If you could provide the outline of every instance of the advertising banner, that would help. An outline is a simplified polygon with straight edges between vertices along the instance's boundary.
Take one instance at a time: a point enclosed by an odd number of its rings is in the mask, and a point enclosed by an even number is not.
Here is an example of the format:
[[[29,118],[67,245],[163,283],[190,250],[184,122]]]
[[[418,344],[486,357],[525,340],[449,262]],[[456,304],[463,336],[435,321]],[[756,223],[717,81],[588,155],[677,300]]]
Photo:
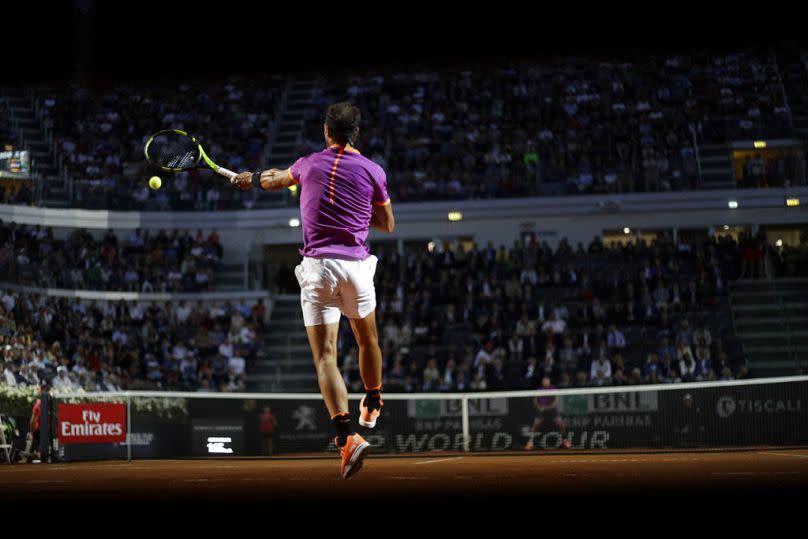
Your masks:
[[[57,437],[60,445],[88,443],[106,443],[121,442],[126,440],[126,404],[119,404],[84,403],[86,404],[59,404]]]

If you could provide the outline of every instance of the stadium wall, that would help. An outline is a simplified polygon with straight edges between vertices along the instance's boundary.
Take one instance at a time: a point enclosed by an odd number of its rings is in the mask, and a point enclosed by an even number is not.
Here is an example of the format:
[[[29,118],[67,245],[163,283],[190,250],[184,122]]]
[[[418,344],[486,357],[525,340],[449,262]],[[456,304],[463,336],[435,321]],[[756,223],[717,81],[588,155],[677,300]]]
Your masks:
[[[634,230],[671,229],[701,229],[724,225],[790,225],[808,223],[808,187],[787,189],[733,190],[617,195],[591,195],[511,199],[451,201],[394,204],[397,226],[392,236],[372,231],[369,241],[426,240],[440,238],[471,237],[481,246],[492,240],[495,245],[509,244],[524,231],[531,231],[554,247],[565,236],[573,246],[579,241],[585,244],[604,230],[619,230],[626,226]],[[55,236],[62,239],[76,228],[84,228],[100,238],[110,228],[118,232],[141,228],[156,231],[160,229],[203,230],[217,229],[225,250],[225,259],[234,262],[243,261],[250,253],[264,245],[301,244],[303,230],[289,226],[290,219],[299,217],[299,209],[294,207],[266,210],[203,212],[115,212],[103,210],[61,209],[0,205],[0,219],[6,222],[53,227]],[[803,206],[786,208],[785,197],[799,197]],[[448,212],[462,212],[462,221],[449,222]],[[738,201],[738,209],[730,209],[727,203],[732,200]]]

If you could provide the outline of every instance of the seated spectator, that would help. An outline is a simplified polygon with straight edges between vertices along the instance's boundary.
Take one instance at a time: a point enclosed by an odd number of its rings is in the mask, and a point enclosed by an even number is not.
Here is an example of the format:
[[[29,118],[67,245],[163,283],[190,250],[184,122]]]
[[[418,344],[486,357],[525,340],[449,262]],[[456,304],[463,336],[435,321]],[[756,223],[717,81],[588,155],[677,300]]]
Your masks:
[[[524,341],[520,337],[518,333],[513,333],[508,343],[508,347],[509,355],[511,360],[520,362],[523,360],[524,352]]]
[[[682,382],[682,378],[679,375],[679,370],[675,367],[671,367],[667,374],[662,379],[664,383],[678,383]]]
[[[486,385],[489,390],[494,391],[500,391],[505,389],[505,376],[504,363],[502,357],[496,357],[488,370],[486,377]]]
[[[704,323],[700,322],[697,327],[693,334],[693,345],[697,347],[701,346],[709,348],[712,343],[712,339],[710,329],[706,327]]]
[[[646,381],[651,377],[652,373],[658,375],[664,375],[663,370],[659,362],[657,353],[649,352],[647,355],[646,362],[643,371],[643,377]]]
[[[601,353],[592,363],[590,371],[590,379],[597,385],[609,384],[612,375],[611,364],[605,353]]]
[[[484,391],[488,389],[488,385],[483,377],[479,372],[475,372],[469,388],[472,391]]]
[[[68,370],[64,365],[60,365],[57,369],[57,374],[51,383],[54,390],[65,392],[70,392],[76,388],[76,384],[72,381],[68,375]]]
[[[622,352],[626,347],[626,342],[624,334],[618,330],[615,324],[610,324],[607,336],[607,345],[610,353]]]
[[[563,373],[573,373],[577,371],[578,366],[579,354],[578,350],[574,347],[572,337],[564,337],[564,346],[558,353],[559,357],[560,371]]]
[[[679,362],[679,368],[678,370],[681,374],[683,381],[687,382],[696,381],[697,379],[697,365],[690,352],[688,351],[683,354],[682,358]]]
[[[696,355],[695,359],[696,365],[696,379],[700,381],[709,379],[713,369],[708,346],[698,345],[696,349]]]
[[[439,390],[440,384],[440,373],[437,366],[437,360],[433,357],[428,360],[423,372],[423,380],[422,391],[427,392],[434,392]]]
[[[540,378],[540,371],[537,359],[532,356],[528,358],[527,363],[524,374],[525,384],[526,387],[536,387]]]

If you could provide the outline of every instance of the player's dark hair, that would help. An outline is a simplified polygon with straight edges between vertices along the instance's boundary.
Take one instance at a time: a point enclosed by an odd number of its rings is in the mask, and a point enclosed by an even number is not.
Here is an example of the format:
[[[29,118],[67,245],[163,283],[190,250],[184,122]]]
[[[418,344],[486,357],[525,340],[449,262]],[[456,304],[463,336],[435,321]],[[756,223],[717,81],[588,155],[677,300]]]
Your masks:
[[[341,102],[330,105],[326,113],[326,122],[331,138],[339,144],[343,145],[348,144],[354,144],[358,134],[361,117],[359,109],[350,103],[346,102]]]

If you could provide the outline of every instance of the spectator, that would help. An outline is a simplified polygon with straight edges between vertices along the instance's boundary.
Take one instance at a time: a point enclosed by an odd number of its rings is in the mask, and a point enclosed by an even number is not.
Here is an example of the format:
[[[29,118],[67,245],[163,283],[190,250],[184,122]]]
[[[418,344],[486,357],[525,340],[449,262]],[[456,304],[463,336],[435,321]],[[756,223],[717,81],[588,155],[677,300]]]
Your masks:
[[[57,369],[57,376],[53,379],[52,384],[53,389],[58,391],[69,392],[75,389],[75,385],[68,375],[67,369],[64,365],[60,365]]]
[[[612,374],[611,363],[605,354],[600,354],[592,363],[590,371],[590,379],[597,385],[602,385],[609,384]]]
[[[611,324],[609,327],[609,332],[607,335],[607,343],[610,353],[622,352],[626,346],[626,342],[624,334],[618,330],[615,324]]]

